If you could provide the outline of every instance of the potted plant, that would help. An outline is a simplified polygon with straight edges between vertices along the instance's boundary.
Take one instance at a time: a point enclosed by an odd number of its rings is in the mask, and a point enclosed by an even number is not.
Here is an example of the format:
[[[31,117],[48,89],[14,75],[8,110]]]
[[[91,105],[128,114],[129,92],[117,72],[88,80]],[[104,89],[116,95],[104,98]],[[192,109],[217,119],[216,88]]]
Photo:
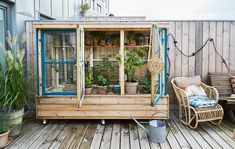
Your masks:
[[[99,44],[100,32],[98,31],[93,31],[95,32],[91,32],[92,42],[93,46],[98,46]]]
[[[0,148],[3,148],[7,146],[11,141],[9,138],[9,134],[10,130],[9,125],[9,117],[4,115],[0,115]]]
[[[91,94],[92,92],[92,84],[93,76],[92,69],[89,62],[86,63],[85,72],[85,94]]]
[[[84,16],[85,16],[86,12],[90,9],[90,7],[88,3],[82,3],[80,6],[81,11],[81,15]]]
[[[137,45],[136,44],[136,41],[135,40],[136,36],[135,36],[134,32],[128,32],[127,38],[128,40],[128,45],[133,46]]]
[[[136,35],[136,44],[139,45],[144,45],[145,39],[144,34],[139,33],[137,34]]]
[[[103,94],[107,93],[107,89],[110,84],[112,79],[114,75],[114,67],[110,61],[108,61],[108,58],[104,58],[96,64],[94,68],[94,77],[96,84],[97,82],[98,88],[98,92],[99,94]]]
[[[11,38],[11,34],[7,31],[7,36],[6,41],[7,39],[8,47],[10,49],[4,49],[1,45],[0,49],[1,53],[0,54],[0,72],[3,79],[0,83],[2,87],[0,87],[0,103],[1,115],[9,116],[10,134],[10,136],[14,136],[19,134],[21,130],[22,119],[23,117],[24,111],[24,107],[26,103],[26,85],[25,81],[23,60],[25,55],[25,51],[23,47],[25,42],[25,35],[23,35],[21,40],[21,44],[19,44],[17,38],[17,34],[14,34],[13,38]]]
[[[106,37],[105,32],[100,32],[100,43],[99,41],[100,46],[106,46]]]
[[[136,94],[137,91],[138,81],[137,82],[134,78],[134,73],[136,68],[141,65],[144,64],[143,58],[143,54],[141,50],[135,49],[132,51],[128,51],[126,52],[125,61],[125,72],[127,76],[127,81],[125,83],[126,93],[129,94]]]

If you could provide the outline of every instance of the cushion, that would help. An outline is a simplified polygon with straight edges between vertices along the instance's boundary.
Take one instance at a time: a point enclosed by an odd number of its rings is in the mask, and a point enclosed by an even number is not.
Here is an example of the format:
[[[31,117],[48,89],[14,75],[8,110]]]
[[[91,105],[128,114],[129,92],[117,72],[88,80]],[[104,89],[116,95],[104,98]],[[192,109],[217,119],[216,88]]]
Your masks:
[[[234,94],[235,92],[235,76],[231,76],[231,83],[233,91]]]
[[[175,78],[175,82],[176,86],[177,86],[182,89],[187,89],[185,88],[191,85],[196,85],[200,86],[201,84],[201,79],[199,74],[198,76],[190,77],[181,77]]]
[[[185,92],[188,97],[191,96],[207,96],[204,90],[201,86],[193,85],[188,86],[185,90]]]
[[[216,101],[212,99],[205,96],[190,96],[189,98],[190,104],[192,107],[196,108],[203,107],[207,107],[214,106],[218,103]]]

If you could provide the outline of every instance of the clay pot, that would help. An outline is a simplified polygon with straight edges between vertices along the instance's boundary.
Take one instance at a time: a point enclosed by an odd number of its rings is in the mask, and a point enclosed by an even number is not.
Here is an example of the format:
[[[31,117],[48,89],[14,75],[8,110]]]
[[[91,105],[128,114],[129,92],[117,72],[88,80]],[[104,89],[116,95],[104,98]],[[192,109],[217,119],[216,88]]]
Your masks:
[[[10,130],[8,130],[8,131],[2,134],[0,134],[0,148],[4,148],[8,143],[9,145],[9,139],[8,138]]]
[[[136,41],[134,39],[130,39],[128,42],[129,46],[135,46],[136,45]]]
[[[85,93],[86,95],[90,95],[92,92],[92,88],[85,88]]]
[[[91,44],[91,43],[90,39],[86,39],[85,41],[85,45],[88,46],[92,45]]]
[[[97,39],[93,39],[93,46],[98,46],[98,42],[99,43]]]
[[[100,40],[100,46],[106,46],[106,44],[105,40]]]
[[[126,92],[127,94],[131,94],[132,95],[137,93],[137,90],[138,82],[125,82],[125,86]]]
[[[107,86],[98,86],[98,93],[101,94],[106,94],[107,92]]]

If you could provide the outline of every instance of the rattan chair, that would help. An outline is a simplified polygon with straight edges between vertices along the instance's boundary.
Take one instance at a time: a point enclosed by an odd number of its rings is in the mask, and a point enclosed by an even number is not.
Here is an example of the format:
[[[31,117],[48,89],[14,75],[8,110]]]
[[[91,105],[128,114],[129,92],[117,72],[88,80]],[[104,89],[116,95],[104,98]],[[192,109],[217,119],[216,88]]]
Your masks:
[[[204,122],[209,121],[215,125],[216,125],[220,124],[223,118],[224,112],[222,107],[218,104],[215,105],[215,106],[199,108],[195,108],[191,106],[190,105],[188,97],[186,95],[184,90],[176,86],[175,81],[176,78],[171,80],[172,85],[179,103],[179,120],[184,124],[192,128],[193,129],[197,128],[199,122]],[[202,88],[204,89],[208,97],[209,97],[217,101],[218,103],[219,95],[217,89],[213,87],[206,85],[203,83],[201,83]],[[181,79],[183,78],[182,76]]]

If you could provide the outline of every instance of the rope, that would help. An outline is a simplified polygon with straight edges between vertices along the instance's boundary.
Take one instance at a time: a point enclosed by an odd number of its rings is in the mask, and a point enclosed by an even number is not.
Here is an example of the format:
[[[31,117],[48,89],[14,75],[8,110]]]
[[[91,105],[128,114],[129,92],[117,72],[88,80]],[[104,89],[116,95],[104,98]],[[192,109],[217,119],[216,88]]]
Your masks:
[[[230,73],[230,69],[227,64],[225,60],[219,52],[217,51],[214,40],[213,38],[208,38],[205,43],[204,43],[202,47],[201,47],[195,52],[194,52],[190,55],[188,55],[182,52],[182,49],[181,51],[177,45],[177,42],[175,38],[172,34],[168,34],[168,37],[171,37],[173,39],[174,47],[183,55],[187,57],[192,57],[196,55],[201,51],[205,48],[204,47],[209,43],[207,42],[212,42],[213,46],[214,49],[217,54],[222,59],[222,63],[224,63],[224,64]],[[170,60],[168,56],[169,66],[170,64]],[[168,50],[170,49],[169,47]]]

